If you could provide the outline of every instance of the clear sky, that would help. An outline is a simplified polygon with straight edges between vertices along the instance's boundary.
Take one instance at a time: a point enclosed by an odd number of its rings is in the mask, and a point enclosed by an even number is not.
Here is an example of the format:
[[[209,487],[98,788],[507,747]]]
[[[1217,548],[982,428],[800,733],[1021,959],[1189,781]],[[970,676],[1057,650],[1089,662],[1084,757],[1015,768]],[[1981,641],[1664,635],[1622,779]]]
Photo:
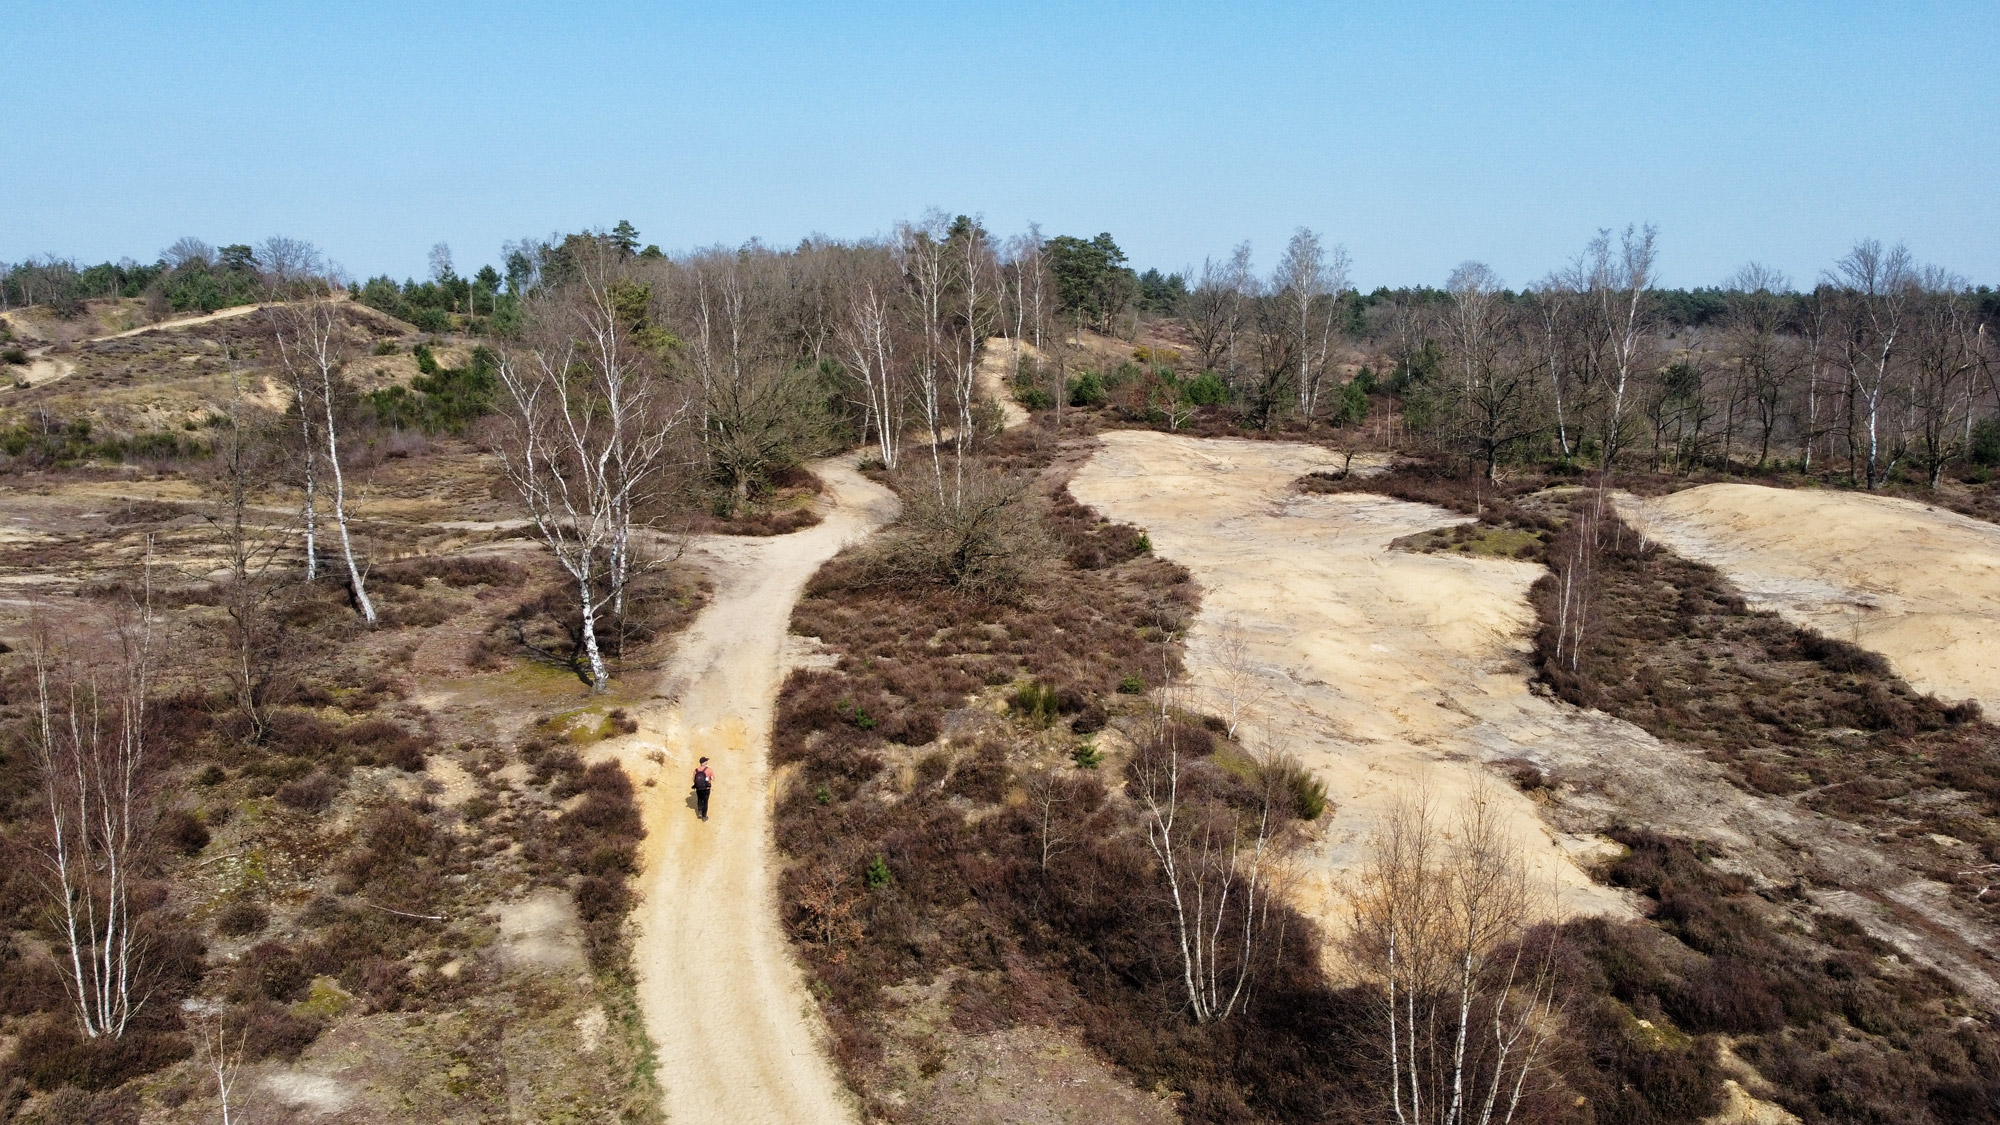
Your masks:
[[[1183,268],[1249,238],[1265,271],[1294,227],[1308,225],[1350,248],[1359,284],[1440,283],[1458,261],[1481,259],[1519,286],[1564,263],[1598,227],[1656,222],[1668,284],[1710,285],[1753,258],[1808,282],[1859,236],[1907,241],[1919,259],[2000,284],[2000,3],[1764,2],[1133,4],[840,4],[86,3],[15,0],[0,18],[1,260],[54,251],[90,260],[151,256],[182,234],[220,244],[282,234],[314,240],[353,273],[423,274],[430,245],[448,241],[462,270],[496,258],[502,240],[629,221],[664,248],[876,233],[931,206],[981,215],[994,232],[1113,233],[1138,267]]]

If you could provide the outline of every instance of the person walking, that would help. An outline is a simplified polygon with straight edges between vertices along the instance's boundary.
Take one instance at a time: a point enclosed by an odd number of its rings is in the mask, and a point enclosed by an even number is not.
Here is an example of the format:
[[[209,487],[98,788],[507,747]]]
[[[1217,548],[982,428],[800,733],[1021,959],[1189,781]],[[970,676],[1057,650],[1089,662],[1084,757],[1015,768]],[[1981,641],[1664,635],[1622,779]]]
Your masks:
[[[714,773],[706,756],[700,758],[693,779],[693,785],[699,818],[705,822],[708,818],[708,808]]]

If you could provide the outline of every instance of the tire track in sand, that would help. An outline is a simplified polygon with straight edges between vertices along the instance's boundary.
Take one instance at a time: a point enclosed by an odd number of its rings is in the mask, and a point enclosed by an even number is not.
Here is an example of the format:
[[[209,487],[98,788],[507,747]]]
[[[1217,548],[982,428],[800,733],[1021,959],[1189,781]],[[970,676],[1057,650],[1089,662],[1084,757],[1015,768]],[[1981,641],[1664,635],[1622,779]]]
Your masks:
[[[825,1053],[818,1015],[781,926],[775,883],[769,738],[793,604],[821,563],[893,518],[896,503],[890,491],[864,479],[848,456],[813,466],[829,487],[831,507],[820,525],[780,538],[704,537],[690,551],[706,562],[716,586],[713,599],[686,631],[662,682],[661,695],[671,701],[643,716],[641,733],[625,747],[626,766],[636,777],[654,774],[643,753],[665,747],[658,785],[643,790],[647,833],[640,884],[644,894],[634,955],[640,1003],[656,1053],[667,1115],[672,1122],[805,1125],[857,1121],[854,1103]],[[688,786],[694,763],[710,756],[717,776],[709,821],[697,820]]]

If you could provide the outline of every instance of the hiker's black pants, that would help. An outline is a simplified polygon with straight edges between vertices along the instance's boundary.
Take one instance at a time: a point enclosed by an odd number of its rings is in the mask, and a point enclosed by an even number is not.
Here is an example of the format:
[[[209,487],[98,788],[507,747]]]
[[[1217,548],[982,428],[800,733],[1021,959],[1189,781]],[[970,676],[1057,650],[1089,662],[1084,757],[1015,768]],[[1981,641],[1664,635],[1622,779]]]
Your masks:
[[[707,788],[696,788],[695,793],[697,804],[698,815],[705,819],[708,814],[709,799],[711,790]]]

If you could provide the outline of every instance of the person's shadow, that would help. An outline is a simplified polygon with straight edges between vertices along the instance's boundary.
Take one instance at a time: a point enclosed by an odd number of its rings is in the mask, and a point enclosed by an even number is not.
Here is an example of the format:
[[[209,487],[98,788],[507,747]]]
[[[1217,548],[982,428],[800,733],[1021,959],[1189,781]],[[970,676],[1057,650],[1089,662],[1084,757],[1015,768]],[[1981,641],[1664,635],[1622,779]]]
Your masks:
[[[691,788],[687,795],[684,803],[684,807],[691,811],[698,811],[697,795]]]

